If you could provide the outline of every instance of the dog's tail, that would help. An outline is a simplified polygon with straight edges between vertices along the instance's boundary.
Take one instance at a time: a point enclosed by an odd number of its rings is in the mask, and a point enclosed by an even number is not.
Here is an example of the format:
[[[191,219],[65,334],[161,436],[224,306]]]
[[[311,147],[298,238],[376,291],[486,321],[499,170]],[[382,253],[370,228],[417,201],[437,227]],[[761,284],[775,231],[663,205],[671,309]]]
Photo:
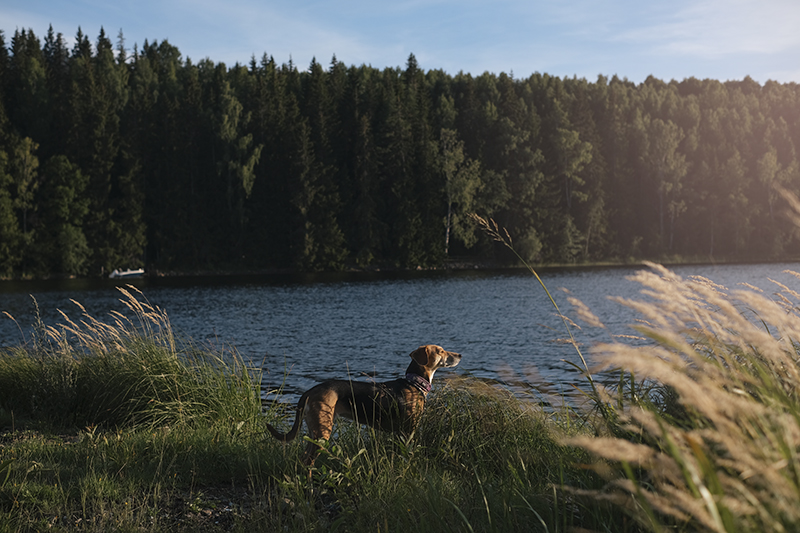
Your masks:
[[[279,432],[275,427],[268,423],[266,425],[267,429],[275,438],[284,443],[291,441],[296,437],[301,425],[307,396],[303,395],[296,408],[296,416],[292,428],[286,433]]]

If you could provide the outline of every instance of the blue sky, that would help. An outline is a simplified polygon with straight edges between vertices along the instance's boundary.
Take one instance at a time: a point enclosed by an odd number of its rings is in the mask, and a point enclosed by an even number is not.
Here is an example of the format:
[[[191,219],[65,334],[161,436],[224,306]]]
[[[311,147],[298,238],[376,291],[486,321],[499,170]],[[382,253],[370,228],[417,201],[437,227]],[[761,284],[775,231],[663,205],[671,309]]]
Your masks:
[[[800,82],[800,0],[489,0],[342,0],[338,1],[276,0],[127,0],[3,0],[0,6],[0,25],[8,44],[15,29],[31,29],[42,39],[50,24],[71,43],[79,26],[94,41],[102,26],[114,42],[121,28],[129,48],[138,43],[167,40],[195,62],[206,57],[216,62],[247,64],[254,54],[259,60],[265,52],[283,64],[291,58],[301,69],[307,67],[313,57],[326,66],[334,55],[347,65],[367,64],[377,68],[404,66],[409,54],[414,53],[422,69],[441,69],[449,73],[511,72],[519,79],[538,71],[561,77],[579,76],[594,82],[599,74],[642,82],[649,74],[666,81],[691,77],[733,80],[749,75],[757,81]]]

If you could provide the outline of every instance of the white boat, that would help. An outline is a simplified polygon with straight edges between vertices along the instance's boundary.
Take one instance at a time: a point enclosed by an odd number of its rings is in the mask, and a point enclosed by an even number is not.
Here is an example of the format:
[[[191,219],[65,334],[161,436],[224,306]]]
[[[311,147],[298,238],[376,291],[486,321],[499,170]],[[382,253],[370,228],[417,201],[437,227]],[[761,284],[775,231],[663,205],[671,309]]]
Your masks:
[[[116,279],[123,279],[138,278],[143,276],[145,272],[142,268],[134,270],[129,269],[127,270],[122,270],[116,269],[110,273],[109,278]]]

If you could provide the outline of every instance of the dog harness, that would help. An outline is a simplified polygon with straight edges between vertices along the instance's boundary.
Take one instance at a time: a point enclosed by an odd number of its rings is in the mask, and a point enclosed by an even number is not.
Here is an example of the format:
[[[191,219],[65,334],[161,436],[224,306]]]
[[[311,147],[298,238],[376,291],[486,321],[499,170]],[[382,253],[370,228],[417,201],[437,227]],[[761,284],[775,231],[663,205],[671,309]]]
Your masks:
[[[431,390],[431,384],[428,380],[421,376],[416,374],[410,373],[406,373],[405,379],[413,386],[425,395],[427,395]]]

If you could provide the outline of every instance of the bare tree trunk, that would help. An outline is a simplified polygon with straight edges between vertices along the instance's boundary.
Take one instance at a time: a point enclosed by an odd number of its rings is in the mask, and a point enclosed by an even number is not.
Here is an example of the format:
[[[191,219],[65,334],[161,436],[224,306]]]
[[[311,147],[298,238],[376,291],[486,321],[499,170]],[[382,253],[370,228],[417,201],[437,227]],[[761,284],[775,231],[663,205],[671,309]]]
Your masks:
[[[445,251],[445,255],[449,255],[449,246],[450,234],[451,224],[452,206],[452,202],[448,202],[448,208],[446,224],[446,228]]]

